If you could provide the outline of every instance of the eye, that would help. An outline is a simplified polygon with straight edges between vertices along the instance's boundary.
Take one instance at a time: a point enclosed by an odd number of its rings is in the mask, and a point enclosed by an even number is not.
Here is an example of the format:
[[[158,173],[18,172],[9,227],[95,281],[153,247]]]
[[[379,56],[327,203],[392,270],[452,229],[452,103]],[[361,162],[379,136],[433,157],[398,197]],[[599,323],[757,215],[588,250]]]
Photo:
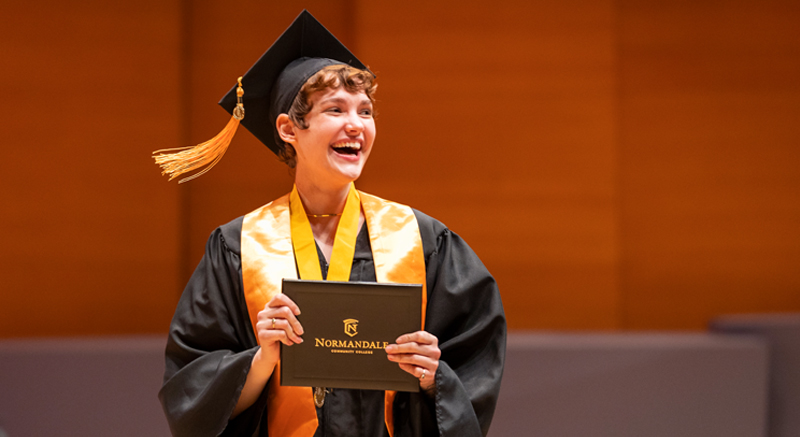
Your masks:
[[[340,108],[333,106],[335,107],[331,107],[325,110],[325,112],[334,113],[340,113],[342,112]]]
[[[368,117],[371,117],[373,114],[373,110],[370,108],[365,108],[360,111],[360,115]]]

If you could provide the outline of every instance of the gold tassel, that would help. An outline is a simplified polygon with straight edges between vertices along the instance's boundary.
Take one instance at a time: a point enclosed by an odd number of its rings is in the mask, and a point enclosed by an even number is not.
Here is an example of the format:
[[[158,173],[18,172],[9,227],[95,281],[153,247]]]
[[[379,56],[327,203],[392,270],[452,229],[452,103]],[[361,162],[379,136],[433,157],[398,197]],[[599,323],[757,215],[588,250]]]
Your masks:
[[[242,77],[238,77],[237,106],[234,108],[232,118],[221,132],[211,139],[195,146],[191,146],[158,150],[153,152],[155,161],[162,169],[162,175],[169,175],[170,181],[179,176],[196,170],[202,167],[207,166],[197,173],[180,180],[179,183],[190,181],[206,173],[221,160],[233,138],[241,121],[244,117],[244,110],[242,99],[244,92],[242,86]]]

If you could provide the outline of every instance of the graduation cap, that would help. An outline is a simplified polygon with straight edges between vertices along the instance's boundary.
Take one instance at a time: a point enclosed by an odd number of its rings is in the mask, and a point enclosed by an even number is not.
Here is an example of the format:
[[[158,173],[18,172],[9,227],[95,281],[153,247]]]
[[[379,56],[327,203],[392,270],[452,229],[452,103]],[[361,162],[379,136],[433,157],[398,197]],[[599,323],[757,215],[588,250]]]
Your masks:
[[[308,79],[327,65],[346,64],[359,69],[368,70],[343,44],[306,10],[303,10],[294,21],[272,45],[243,76],[238,78],[238,83],[218,102],[233,117],[219,134],[210,140],[195,146],[153,151],[156,162],[162,167],[162,173],[170,176],[170,180],[203,167],[201,171],[178,181],[182,183],[195,178],[210,170],[222,157],[241,122],[255,137],[278,155],[284,146],[277,133],[275,124],[279,114],[288,112],[298,92]]]

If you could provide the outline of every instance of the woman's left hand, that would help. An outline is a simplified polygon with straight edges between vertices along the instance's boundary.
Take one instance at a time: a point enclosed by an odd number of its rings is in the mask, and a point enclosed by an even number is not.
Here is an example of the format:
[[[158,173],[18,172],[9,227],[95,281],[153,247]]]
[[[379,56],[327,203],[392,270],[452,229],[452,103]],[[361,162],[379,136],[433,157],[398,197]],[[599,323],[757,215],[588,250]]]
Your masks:
[[[435,376],[438,368],[441,352],[438,346],[438,337],[425,331],[418,331],[413,333],[405,334],[397,338],[396,343],[386,346],[389,361],[397,362],[402,369],[419,379],[420,387],[427,393],[431,394],[435,385]]]

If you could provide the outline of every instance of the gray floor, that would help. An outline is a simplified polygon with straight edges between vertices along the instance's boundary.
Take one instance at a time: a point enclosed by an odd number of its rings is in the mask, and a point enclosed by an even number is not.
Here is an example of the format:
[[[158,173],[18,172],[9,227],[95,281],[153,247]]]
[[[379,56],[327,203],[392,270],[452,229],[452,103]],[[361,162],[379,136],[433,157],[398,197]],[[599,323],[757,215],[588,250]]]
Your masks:
[[[65,437],[116,436],[170,436],[157,396],[164,368],[163,354],[165,337],[154,337],[4,341],[0,342],[0,428],[10,437],[61,436]]]
[[[602,436],[691,437],[777,437],[800,436],[795,423],[800,416],[788,410],[800,403],[800,382],[798,352],[800,345],[800,315],[786,326],[745,330],[738,321],[715,325],[715,329],[726,334],[609,334],[513,333],[509,339],[506,369],[501,395],[490,433],[490,437],[533,436],[541,437]],[[164,337],[122,337],[90,339],[14,340],[0,341],[0,437],[73,436],[169,436],[168,428],[156,396],[162,382]],[[780,340],[770,339],[773,331],[777,329]]]
[[[765,437],[767,400],[767,348],[761,340],[753,338],[730,338],[719,335],[691,334],[516,334],[509,337],[507,360],[501,395],[490,432],[490,437],[521,436],[554,437],[588,436],[629,437]]]

